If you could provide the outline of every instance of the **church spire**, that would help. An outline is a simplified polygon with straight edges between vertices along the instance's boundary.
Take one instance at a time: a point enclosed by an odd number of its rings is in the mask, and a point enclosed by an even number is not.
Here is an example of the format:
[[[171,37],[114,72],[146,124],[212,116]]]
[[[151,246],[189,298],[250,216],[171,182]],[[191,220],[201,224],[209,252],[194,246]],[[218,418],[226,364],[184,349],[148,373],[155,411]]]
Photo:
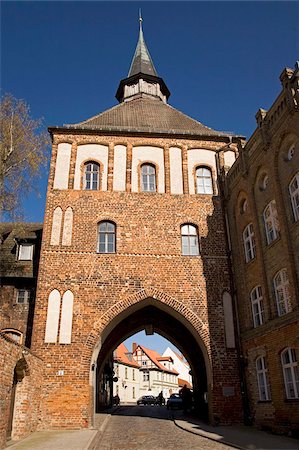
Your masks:
[[[135,99],[137,97],[149,97],[159,99],[166,103],[170,93],[162,78],[158,77],[157,73],[144,39],[142,24],[143,20],[141,15],[141,11],[139,9],[139,36],[138,41],[127,78],[121,80],[116,95],[119,102],[127,101]]]
[[[134,56],[129,70],[128,77],[141,73],[149,75],[158,76],[152,60],[148,50],[145,42],[143,33],[142,24],[143,20],[141,14],[141,10],[139,10],[139,37]]]

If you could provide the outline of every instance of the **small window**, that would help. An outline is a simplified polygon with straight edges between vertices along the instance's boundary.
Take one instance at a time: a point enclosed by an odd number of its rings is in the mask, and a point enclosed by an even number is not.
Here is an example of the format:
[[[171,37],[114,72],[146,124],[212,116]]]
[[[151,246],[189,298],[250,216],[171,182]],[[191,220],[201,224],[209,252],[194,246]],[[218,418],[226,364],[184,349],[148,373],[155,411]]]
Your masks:
[[[211,170],[205,167],[198,167],[196,170],[196,193],[199,194],[213,194],[213,187]]]
[[[116,244],[115,246],[116,238],[116,228],[114,223],[110,222],[106,221],[108,222],[101,222],[99,225],[99,237],[98,252],[101,253],[115,253],[116,249]]]
[[[133,387],[132,390],[132,398],[135,399],[135,387]]]
[[[135,381],[135,371],[136,370],[132,369],[132,380]]]
[[[155,166],[154,166],[150,164],[143,164],[141,167],[141,190],[144,192],[156,192],[156,173]]]
[[[17,304],[28,304],[30,300],[31,295],[31,291],[27,289],[19,289],[17,293]]]
[[[17,330],[13,329],[5,329],[1,330],[1,332],[11,339],[20,344],[22,344],[23,340],[23,333]]]
[[[143,381],[149,381],[149,371],[144,371],[143,374]]]
[[[264,223],[267,241],[268,245],[272,243],[273,241],[279,237],[279,224],[278,217],[275,200],[272,200],[266,207],[263,214]]]
[[[282,353],[281,358],[283,370],[286,395],[287,399],[295,399],[299,398],[299,375],[295,349],[289,348]]]
[[[278,272],[274,278],[274,286],[278,315],[281,316],[289,312],[290,310],[290,302],[289,285],[289,281],[287,275],[286,269],[283,269]]]
[[[125,378],[128,379],[128,368],[125,368]]]
[[[182,225],[181,230],[182,253],[182,255],[195,256],[199,255],[199,242],[197,229],[194,225],[188,224],[184,224],[186,225]]]
[[[251,302],[253,319],[254,327],[257,327],[263,324],[263,317],[264,313],[263,308],[263,302],[262,291],[261,286],[256,286],[251,292],[250,299],[251,297]]]
[[[256,369],[258,385],[259,395],[259,399],[262,401],[267,401],[271,399],[269,386],[268,377],[268,373],[266,365],[266,362],[264,357],[258,357],[256,361]]]
[[[32,260],[33,256],[33,244],[19,244],[18,255],[18,260],[22,260],[27,261]]]
[[[87,190],[97,190],[99,189],[100,175],[100,165],[94,162],[88,162],[85,164],[84,171],[84,189]]]
[[[262,178],[261,180],[260,189],[264,191],[265,190],[266,190],[269,183],[269,178],[267,174],[265,174]]]
[[[248,202],[247,199],[243,199],[241,202],[240,207],[240,213],[243,214],[247,211],[248,206]]]
[[[295,151],[295,144],[293,144],[289,149],[287,155],[287,160],[289,160],[289,161],[293,159]]]
[[[243,241],[245,253],[245,258],[246,262],[248,262],[255,258],[255,240],[254,235],[253,226],[250,222],[250,224],[248,224],[244,230],[243,235]]]
[[[292,180],[289,186],[289,190],[293,212],[295,222],[299,220],[299,174],[298,172]]]

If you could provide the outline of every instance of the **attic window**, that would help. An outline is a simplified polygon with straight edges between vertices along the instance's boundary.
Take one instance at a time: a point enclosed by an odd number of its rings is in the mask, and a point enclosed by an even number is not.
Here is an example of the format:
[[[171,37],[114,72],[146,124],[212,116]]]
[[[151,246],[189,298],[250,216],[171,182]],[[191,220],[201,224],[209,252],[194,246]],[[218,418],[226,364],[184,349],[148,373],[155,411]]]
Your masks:
[[[22,260],[27,261],[32,260],[33,256],[33,244],[19,244],[18,255],[18,260]]]

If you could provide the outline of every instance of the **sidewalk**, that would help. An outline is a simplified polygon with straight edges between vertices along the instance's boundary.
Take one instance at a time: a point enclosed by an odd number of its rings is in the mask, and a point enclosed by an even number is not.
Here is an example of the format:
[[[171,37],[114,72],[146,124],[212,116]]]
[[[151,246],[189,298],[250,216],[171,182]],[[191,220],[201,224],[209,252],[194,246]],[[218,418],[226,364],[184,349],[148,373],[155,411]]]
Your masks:
[[[275,435],[258,430],[253,427],[245,426],[220,426],[214,427],[204,423],[199,420],[189,417],[179,416],[173,418],[175,425],[184,430],[201,436],[232,447],[244,450],[244,449],[257,450],[299,450],[299,440]]]

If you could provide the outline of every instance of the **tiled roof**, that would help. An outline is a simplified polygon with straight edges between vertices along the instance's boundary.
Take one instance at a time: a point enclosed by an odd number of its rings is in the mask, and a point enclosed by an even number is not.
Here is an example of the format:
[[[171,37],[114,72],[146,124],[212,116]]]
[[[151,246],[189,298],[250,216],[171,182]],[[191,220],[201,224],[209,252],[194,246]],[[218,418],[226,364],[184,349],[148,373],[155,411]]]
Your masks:
[[[177,375],[178,375],[178,372],[175,370],[171,370],[164,366],[165,365],[160,364],[159,360],[161,357],[161,355],[157,352],[154,350],[145,348],[145,347],[140,345],[137,347],[140,347],[144,352],[152,361],[159,369],[165,371],[163,372],[171,373]]]
[[[122,342],[116,349],[114,352],[114,361],[117,362],[134,367],[138,368],[140,367],[133,357],[132,357],[130,353],[126,347]]]
[[[169,105],[158,99],[140,96],[132,100],[121,103],[91,118],[79,123],[66,125],[63,127],[72,129],[96,131],[116,131],[139,132],[147,132],[161,134],[180,134],[206,136],[224,136],[233,135],[230,133],[226,133],[214,130],[193,119]]]
[[[179,387],[183,387],[185,385],[188,387],[186,388],[192,389],[192,385],[186,380],[179,378],[178,379],[178,383]]]

